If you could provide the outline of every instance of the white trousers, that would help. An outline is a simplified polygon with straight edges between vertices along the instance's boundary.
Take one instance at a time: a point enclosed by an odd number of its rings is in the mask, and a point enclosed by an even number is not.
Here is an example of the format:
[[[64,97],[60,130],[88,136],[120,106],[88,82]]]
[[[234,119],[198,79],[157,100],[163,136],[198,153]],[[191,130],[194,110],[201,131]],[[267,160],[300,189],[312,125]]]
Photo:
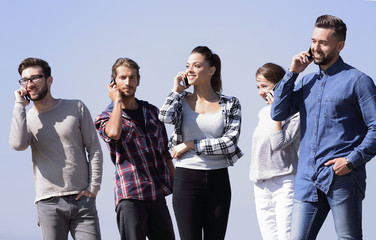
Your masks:
[[[290,231],[292,207],[293,203],[295,175],[285,175],[287,176],[274,177],[271,179],[260,181],[254,184],[254,191],[256,210],[260,231],[264,240],[288,240],[290,237]]]

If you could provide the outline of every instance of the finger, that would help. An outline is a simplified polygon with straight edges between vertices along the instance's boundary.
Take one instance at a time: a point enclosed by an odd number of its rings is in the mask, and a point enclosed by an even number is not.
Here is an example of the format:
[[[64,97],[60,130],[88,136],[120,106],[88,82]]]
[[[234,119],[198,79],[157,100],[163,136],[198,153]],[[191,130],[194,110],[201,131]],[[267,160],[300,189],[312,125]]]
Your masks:
[[[76,196],[75,200],[78,200],[84,195],[84,191],[82,191]]]
[[[22,97],[23,97],[27,94],[27,90],[23,88],[21,88],[19,92]]]
[[[335,160],[330,160],[323,165],[328,166],[335,163]]]

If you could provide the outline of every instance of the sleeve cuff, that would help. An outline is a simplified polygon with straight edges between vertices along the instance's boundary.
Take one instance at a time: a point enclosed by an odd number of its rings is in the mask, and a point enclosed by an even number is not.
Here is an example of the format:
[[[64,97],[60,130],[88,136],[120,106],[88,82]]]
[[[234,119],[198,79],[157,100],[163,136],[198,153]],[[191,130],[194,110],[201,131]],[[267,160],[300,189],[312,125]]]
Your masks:
[[[88,191],[96,195],[97,195],[100,189],[100,187],[95,187],[97,186],[90,185],[87,189]]]
[[[198,140],[196,138],[194,141],[194,149],[196,153],[200,153],[201,151],[200,145]]]
[[[350,160],[353,164],[356,167],[361,164],[362,164],[362,162],[361,158],[359,158],[357,153],[355,152],[351,152],[346,158]]]

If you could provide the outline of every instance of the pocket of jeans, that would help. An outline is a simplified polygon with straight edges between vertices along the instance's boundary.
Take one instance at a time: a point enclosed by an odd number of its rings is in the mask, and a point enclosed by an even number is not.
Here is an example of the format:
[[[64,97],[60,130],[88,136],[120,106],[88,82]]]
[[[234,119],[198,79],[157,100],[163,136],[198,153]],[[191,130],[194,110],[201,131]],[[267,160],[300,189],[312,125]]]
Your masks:
[[[330,189],[327,195],[333,202],[333,204],[337,205],[344,201],[349,197],[351,196],[356,186],[355,180],[354,180],[352,175],[350,173],[348,174],[339,176],[337,175],[334,176]]]
[[[47,203],[54,202],[55,198],[56,197],[51,197],[44,199],[40,200],[40,202],[45,203]]]

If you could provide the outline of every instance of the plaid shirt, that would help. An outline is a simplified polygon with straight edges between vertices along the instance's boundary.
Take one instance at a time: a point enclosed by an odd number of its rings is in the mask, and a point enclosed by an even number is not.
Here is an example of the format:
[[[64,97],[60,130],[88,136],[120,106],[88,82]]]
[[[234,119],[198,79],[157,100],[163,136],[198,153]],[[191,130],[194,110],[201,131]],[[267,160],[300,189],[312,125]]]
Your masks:
[[[105,132],[106,125],[111,116],[113,108],[113,102],[96,118],[95,125],[99,134],[107,144],[112,161],[116,167],[116,171],[114,175],[115,183],[115,204],[117,205],[121,199],[154,200],[159,199],[172,193],[172,179],[166,164],[167,160],[171,159],[167,144],[168,141],[165,126],[158,119],[158,108],[144,101],[137,100],[143,112],[145,123],[146,133],[143,132],[138,124],[129,117],[124,111],[122,112],[123,128],[120,139],[116,140],[109,138]]]
[[[237,160],[243,156],[243,154],[237,145],[240,133],[241,123],[241,106],[239,100],[235,97],[226,96],[219,93],[220,97],[219,105],[222,111],[225,128],[224,129],[223,136],[219,138],[210,138],[199,140],[194,140],[196,154],[217,155],[224,155],[228,161],[229,165],[232,166]],[[185,91],[180,94],[172,91],[168,96],[160,110],[159,115],[159,119],[163,122],[171,124],[174,124],[174,131],[169,143],[170,148],[182,143],[183,139],[182,132],[183,106],[182,102],[187,93]]]

